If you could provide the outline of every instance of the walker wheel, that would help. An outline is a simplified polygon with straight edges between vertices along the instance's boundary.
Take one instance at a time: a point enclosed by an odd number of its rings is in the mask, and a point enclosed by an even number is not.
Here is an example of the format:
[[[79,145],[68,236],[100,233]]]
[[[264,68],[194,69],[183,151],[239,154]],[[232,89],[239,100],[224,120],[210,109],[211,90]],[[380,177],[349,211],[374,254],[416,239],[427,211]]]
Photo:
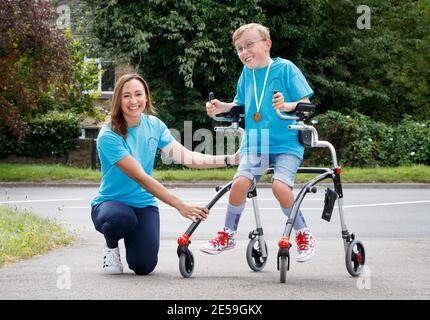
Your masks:
[[[181,274],[184,278],[188,278],[192,275],[194,268],[194,258],[192,252],[189,250],[187,250],[187,253],[181,253],[179,259],[179,269]]]
[[[279,267],[280,275],[280,282],[282,283],[286,283],[287,273],[288,269],[289,257],[287,256],[280,256],[280,263]]]
[[[365,250],[362,242],[357,240],[352,240],[354,241],[350,242],[347,248],[346,253],[345,261],[347,270],[351,276],[356,277],[360,275],[363,270],[363,266],[365,265]]]
[[[264,245],[267,254],[267,246],[266,242],[262,239],[258,237],[254,237],[248,244],[247,248],[246,255],[247,262],[250,268],[254,271],[261,271],[265,267],[267,260],[267,256],[263,258],[261,249],[262,245]]]

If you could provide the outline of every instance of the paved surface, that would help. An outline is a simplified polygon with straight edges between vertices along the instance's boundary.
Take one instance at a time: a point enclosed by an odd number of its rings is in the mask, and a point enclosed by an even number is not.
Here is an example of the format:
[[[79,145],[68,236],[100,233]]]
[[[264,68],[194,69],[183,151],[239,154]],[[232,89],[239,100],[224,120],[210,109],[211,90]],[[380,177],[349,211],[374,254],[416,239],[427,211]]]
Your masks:
[[[98,192],[96,187],[0,187],[0,203],[29,209],[37,214],[54,218],[78,234],[78,242],[71,247],[55,249],[45,255],[18,262],[0,269],[0,299],[234,299],[381,299],[430,299],[430,276],[428,270],[430,259],[430,190],[425,188],[388,188],[345,188],[346,222],[350,231],[354,231],[365,246],[367,255],[367,274],[361,278],[351,278],[345,269],[343,246],[340,236],[339,218],[336,210],[330,223],[320,219],[322,205],[323,189],[303,203],[303,210],[317,240],[317,253],[313,260],[304,264],[294,262],[295,245],[292,252],[293,260],[286,284],[279,284],[279,273],[276,269],[277,242],[282,233],[285,221],[269,189],[259,189],[259,202],[264,230],[269,249],[269,258],[265,269],[261,272],[252,272],[246,264],[245,251],[248,242],[247,234],[255,225],[250,201],[240,223],[237,248],[217,256],[206,255],[198,250],[199,245],[212,236],[223,225],[226,196],[213,208],[209,220],[201,225],[193,236],[190,248],[194,254],[196,267],[192,277],[186,280],[179,274],[176,238],[186,230],[190,223],[179,215],[175,210],[160,204],[161,220],[161,243],[158,266],[153,274],[143,277],[135,276],[126,266],[124,275],[112,276],[103,274],[101,269],[103,238],[93,227],[89,212],[89,201]],[[191,202],[204,204],[214,192],[212,188],[171,188],[172,192]],[[125,259],[123,243],[120,242],[123,263]]]

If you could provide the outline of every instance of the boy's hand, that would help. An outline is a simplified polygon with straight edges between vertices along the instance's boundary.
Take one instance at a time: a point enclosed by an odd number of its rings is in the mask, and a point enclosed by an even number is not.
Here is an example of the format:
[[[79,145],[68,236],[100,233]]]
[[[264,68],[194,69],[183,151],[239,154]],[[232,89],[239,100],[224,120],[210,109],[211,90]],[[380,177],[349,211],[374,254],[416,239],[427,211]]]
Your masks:
[[[226,108],[225,107],[226,104],[222,102],[217,99],[214,99],[209,102],[206,103],[206,109],[208,116],[212,117],[213,116],[217,114],[227,112]]]
[[[285,110],[284,98],[282,93],[280,92],[278,92],[273,95],[272,103],[274,110],[286,111],[288,110]]]

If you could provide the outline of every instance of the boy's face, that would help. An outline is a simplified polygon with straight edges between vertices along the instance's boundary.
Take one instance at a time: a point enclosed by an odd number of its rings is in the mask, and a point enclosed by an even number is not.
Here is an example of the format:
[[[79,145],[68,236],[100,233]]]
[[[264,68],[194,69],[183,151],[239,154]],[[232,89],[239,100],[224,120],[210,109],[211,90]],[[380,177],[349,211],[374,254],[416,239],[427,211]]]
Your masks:
[[[270,60],[270,49],[272,43],[270,39],[264,40],[257,30],[251,29],[244,32],[235,42],[235,48],[241,62],[249,68],[254,69],[261,68],[267,66]]]

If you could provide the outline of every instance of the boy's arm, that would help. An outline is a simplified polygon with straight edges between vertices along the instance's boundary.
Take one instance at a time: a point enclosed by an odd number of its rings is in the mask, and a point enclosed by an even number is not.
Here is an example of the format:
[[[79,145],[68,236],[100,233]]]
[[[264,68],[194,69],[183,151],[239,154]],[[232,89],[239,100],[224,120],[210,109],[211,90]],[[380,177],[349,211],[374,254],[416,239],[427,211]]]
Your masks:
[[[217,99],[214,99],[209,102],[206,103],[206,109],[208,116],[212,117],[213,116],[217,114],[229,112],[235,104],[234,102],[228,103],[222,102]]]
[[[310,99],[306,96],[299,100],[300,101],[292,102],[284,102],[284,98],[281,92],[277,92],[273,97],[273,101],[272,99],[274,109],[277,110],[283,111],[288,113],[294,111],[298,103],[302,102],[306,103],[310,103]]]

